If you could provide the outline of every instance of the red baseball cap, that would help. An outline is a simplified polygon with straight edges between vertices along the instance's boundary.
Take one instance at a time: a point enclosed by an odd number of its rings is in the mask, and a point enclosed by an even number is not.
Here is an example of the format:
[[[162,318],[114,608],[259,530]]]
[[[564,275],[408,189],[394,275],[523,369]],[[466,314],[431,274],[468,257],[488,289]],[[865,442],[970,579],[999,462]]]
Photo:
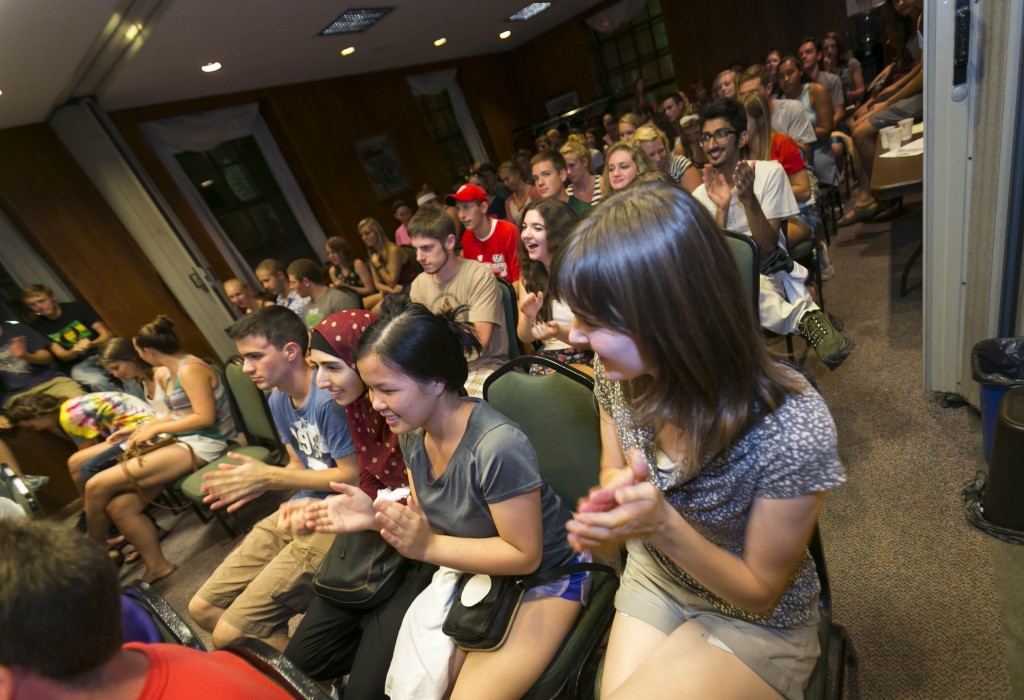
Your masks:
[[[455,194],[446,195],[445,201],[448,206],[455,206],[455,202],[467,202],[478,201],[486,204],[487,198],[486,192],[481,187],[471,184],[464,184],[459,188]]]

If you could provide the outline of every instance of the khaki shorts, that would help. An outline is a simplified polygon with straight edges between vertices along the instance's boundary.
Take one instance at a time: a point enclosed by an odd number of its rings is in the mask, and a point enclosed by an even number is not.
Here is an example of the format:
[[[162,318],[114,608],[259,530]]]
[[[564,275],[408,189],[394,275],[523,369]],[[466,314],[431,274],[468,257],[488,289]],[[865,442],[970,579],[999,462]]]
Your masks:
[[[67,377],[57,377],[40,384],[30,389],[11,396],[8,400],[5,405],[9,405],[16,399],[22,396],[36,393],[47,394],[65,400],[79,396],[86,393],[82,386],[73,380]]]
[[[276,528],[277,517],[276,512],[258,522],[195,595],[204,601],[225,610],[221,619],[248,635],[264,638],[288,636],[288,622],[295,615],[305,612],[312,595],[311,580],[336,535],[319,533],[299,537]]]
[[[678,584],[653,558],[639,540],[628,543],[628,557],[615,600],[615,607],[621,613],[648,623],[668,635],[685,622],[695,621],[707,630],[709,642],[733,654],[787,699],[800,700],[820,652],[818,637],[819,614],[816,605],[810,619],[801,627],[794,629],[782,629],[751,623],[725,615],[698,596]]]

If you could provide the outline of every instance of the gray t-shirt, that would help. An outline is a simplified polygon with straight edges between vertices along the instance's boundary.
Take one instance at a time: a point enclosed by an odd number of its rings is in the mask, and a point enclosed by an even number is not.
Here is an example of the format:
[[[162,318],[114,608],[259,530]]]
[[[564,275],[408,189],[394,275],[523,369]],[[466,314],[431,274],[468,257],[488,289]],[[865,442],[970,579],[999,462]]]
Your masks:
[[[827,407],[817,392],[804,382],[804,394],[791,395],[774,412],[764,416],[725,453],[714,456],[701,466],[697,476],[684,482],[681,463],[652,469],[650,480],[664,493],[666,499],[693,528],[715,545],[740,556],[743,552],[748,518],[755,498],[793,498],[834,488],[846,480],[838,457],[835,427]],[[774,610],[764,617],[739,609],[706,589],[661,551],[644,541],[646,548],[674,579],[729,616],[773,627],[792,628],[804,623],[813,611],[820,588],[812,558],[806,552],[791,583]],[[636,423],[631,407],[630,383],[607,381],[600,360],[595,360],[595,398],[614,421],[624,454],[640,449],[651,465],[658,465],[653,428]]]
[[[774,131],[780,132],[788,135],[799,144],[813,144],[817,139],[813,126],[805,109],[799,101],[782,99],[775,99],[771,118],[771,124]]]
[[[311,299],[305,310],[304,319],[307,327],[311,329],[328,316],[339,311],[361,308],[361,302],[353,295],[334,288],[327,288],[324,294],[315,301]]]
[[[546,480],[540,475],[536,452],[529,440],[516,425],[488,404],[477,399],[467,398],[474,406],[466,431],[443,473],[435,480],[424,446],[424,434],[422,428],[400,437],[400,444],[419,504],[433,527],[445,534],[458,537],[483,538],[498,536],[488,505],[496,504],[536,489],[540,489],[543,536],[543,556],[540,571],[568,563],[574,555],[566,540],[565,524],[571,516]]]
[[[826,87],[829,93],[833,107],[841,106],[845,106],[845,96],[841,80],[839,76],[825,71],[820,71],[817,81]]]

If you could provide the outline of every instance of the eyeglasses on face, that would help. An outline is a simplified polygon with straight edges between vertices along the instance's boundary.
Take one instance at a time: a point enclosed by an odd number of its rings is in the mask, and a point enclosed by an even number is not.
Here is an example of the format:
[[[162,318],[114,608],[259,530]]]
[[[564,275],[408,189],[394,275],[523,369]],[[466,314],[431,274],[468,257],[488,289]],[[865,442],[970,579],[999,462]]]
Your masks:
[[[727,140],[729,136],[735,134],[737,131],[722,128],[712,132],[706,132],[701,134],[699,140],[702,145],[707,145],[713,140],[717,143],[723,143]]]

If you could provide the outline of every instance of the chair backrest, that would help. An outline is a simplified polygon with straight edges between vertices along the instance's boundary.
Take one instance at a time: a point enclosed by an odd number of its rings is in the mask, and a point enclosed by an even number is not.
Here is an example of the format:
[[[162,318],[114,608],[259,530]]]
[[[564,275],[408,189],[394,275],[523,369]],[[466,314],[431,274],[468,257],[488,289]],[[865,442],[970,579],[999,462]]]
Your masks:
[[[517,333],[518,309],[515,288],[511,283],[500,277],[495,276],[501,290],[505,321],[504,331],[508,337],[508,355],[510,360],[518,358],[521,354],[519,341]]]
[[[236,407],[241,429],[250,440],[269,447],[278,452],[283,449],[264,394],[242,370],[242,357],[235,355],[228,359],[224,374],[227,386]]]
[[[557,361],[535,356],[522,356],[508,363],[488,377],[483,388],[483,397],[500,412],[516,422],[531,441],[537,452],[541,473],[554,488],[569,509],[573,509],[578,499],[586,495],[590,488],[599,482],[601,444],[599,417],[593,397],[593,380],[587,375]],[[555,373],[532,375],[519,370],[537,364],[553,369]]]
[[[759,287],[760,255],[755,242],[751,236],[736,233],[729,231],[723,231],[727,242],[736,260],[745,294],[750,301],[752,310],[760,326],[759,313]]]
[[[310,678],[289,659],[280,652],[261,640],[249,637],[240,637],[222,650],[239,657],[282,688],[297,700],[330,700],[330,696],[314,681]]]
[[[190,647],[202,651],[206,650],[195,631],[188,624],[170,605],[167,601],[148,584],[139,579],[127,584],[122,590],[123,600],[129,600],[147,615],[155,625],[163,642]]]
[[[6,498],[12,501],[23,510],[26,516],[30,518],[44,518],[45,514],[37,498],[21,477],[6,463],[0,463],[0,497]]]

